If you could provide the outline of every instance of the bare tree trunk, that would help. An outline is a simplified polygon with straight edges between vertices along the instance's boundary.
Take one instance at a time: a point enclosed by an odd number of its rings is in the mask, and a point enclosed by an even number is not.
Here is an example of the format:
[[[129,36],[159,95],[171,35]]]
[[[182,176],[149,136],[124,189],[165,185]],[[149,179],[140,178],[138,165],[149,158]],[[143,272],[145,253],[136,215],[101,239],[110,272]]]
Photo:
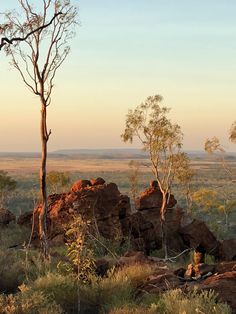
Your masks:
[[[160,219],[161,225],[162,243],[162,249],[163,247],[165,257],[163,258],[168,259],[167,242],[166,225],[165,218],[167,202],[166,194],[164,193],[162,193],[162,205],[160,211]]]
[[[47,145],[48,137],[46,121],[46,113],[47,115],[46,108],[47,108],[45,103],[43,99],[42,101],[41,116],[40,128],[41,134],[42,154],[41,158],[40,179],[40,192],[42,199],[42,207],[41,211],[39,215],[39,235],[41,243],[42,251],[44,257],[47,258],[49,257],[48,247],[47,234],[47,213],[48,209],[47,198],[46,175],[47,152]]]

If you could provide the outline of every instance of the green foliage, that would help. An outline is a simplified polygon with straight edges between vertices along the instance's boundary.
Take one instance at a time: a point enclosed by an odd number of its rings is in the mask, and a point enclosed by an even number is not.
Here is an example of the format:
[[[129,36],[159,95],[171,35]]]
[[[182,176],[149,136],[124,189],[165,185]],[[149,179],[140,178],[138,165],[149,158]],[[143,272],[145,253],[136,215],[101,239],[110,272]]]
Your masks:
[[[0,314],[53,314],[57,313],[58,314],[62,314],[63,312],[60,306],[53,301],[49,299],[42,292],[32,293],[33,294],[25,293],[19,293],[15,295],[0,295]]]
[[[197,191],[193,193],[192,198],[194,202],[198,207],[199,209],[203,211],[207,211],[215,209],[218,205],[217,198],[217,191],[210,189],[204,188],[202,188]]]
[[[207,153],[212,154],[215,152],[224,153],[225,153],[225,151],[221,145],[219,139],[216,137],[211,138],[213,139],[207,139],[205,143],[205,147],[204,148]]]
[[[50,191],[50,193],[57,193],[63,188],[69,185],[71,182],[69,174],[65,172],[53,171],[47,173],[47,184]]]
[[[139,265],[141,264],[136,264],[117,269],[111,270],[105,278],[98,278],[92,281],[90,286],[85,286],[85,285],[81,287],[81,294],[82,302],[86,304],[90,304],[91,308],[96,306],[102,309],[101,313],[102,312],[109,313],[112,309],[117,307],[121,307],[125,304],[135,306],[136,301],[135,297],[135,293],[137,286],[141,284],[146,277],[154,273],[155,269],[152,265],[147,264]]]
[[[17,287],[24,281],[25,277],[25,272],[23,260],[22,261],[20,252],[13,250],[0,249],[0,266],[1,264],[0,271],[0,292],[3,293],[10,293],[15,292],[17,291]]]
[[[78,287],[78,282],[73,276],[69,275],[64,276],[61,274],[49,272],[44,276],[39,277],[32,283],[26,286],[26,294],[32,294],[41,293],[45,296],[50,300],[58,305],[67,313],[77,313],[78,309],[78,295],[77,291]]]
[[[0,171],[0,206],[4,206],[4,204],[8,195],[13,191],[16,189],[17,182],[12,178],[8,174],[8,172],[1,170]]]
[[[143,147],[148,153],[152,171],[158,183],[160,189],[163,195],[163,206],[165,209],[166,203],[166,198],[170,190],[174,180],[179,174],[179,181],[181,178],[180,174],[185,168],[189,167],[188,157],[181,151],[183,136],[180,126],[171,122],[172,121],[166,117],[169,111],[169,108],[159,106],[163,98],[159,95],[147,97],[145,102],[138,106],[133,110],[129,110],[126,120],[125,131],[121,136],[124,142],[132,142],[134,138],[137,138],[141,143]],[[164,209],[163,211],[162,216],[164,215]]]
[[[143,146],[144,150],[148,152],[150,161],[151,161],[152,170],[161,188],[168,189],[174,172],[172,168],[176,161],[179,163],[180,158],[179,153],[182,143],[183,134],[182,133],[179,125],[171,123],[171,121],[166,116],[169,111],[169,108],[159,106],[163,98],[159,95],[147,97],[145,102],[138,106],[134,110],[130,110],[127,116],[125,130],[121,136],[124,142],[131,142],[132,144],[133,139],[137,137]]]
[[[91,249],[87,247],[86,242],[86,236],[90,222],[82,219],[82,217],[78,215],[79,216],[74,216],[74,220],[70,224],[65,234],[67,242],[66,244],[67,248],[67,256],[69,259],[70,263],[61,263],[57,266],[62,269],[64,268],[66,271],[71,272],[77,271],[77,280],[84,282],[88,282],[90,277],[94,270],[95,263],[93,253]]]
[[[234,121],[231,126],[229,134],[229,138],[231,142],[236,143],[236,121]]]
[[[146,301],[146,306],[142,304],[137,305],[133,305],[127,304],[120,307],[115,307],[108,313],[113,314],[143,314],[141,313],[154,314],[160,313],[169,314],[193,314],[198,313],[221,314],[230,314],[231,312],[230,308],[227,304],[220,303],[216,300],[217,296],[213,291],[201,291],[194,290],[187,294],[179,289],[170,290],[161,295],[161,297],[153,296],[150,299],[149,295]]]
[[[198,292],[196,289],[188,294],[186,294],[179,289],[177,289],[168,291],[162,295],[162,297],[157,305],[152,304],[152,308],[156,308],[158,314],[159,307],[164,309],[164,313],[169,314],[181,313],[192,314],[198,313],[219,314],[227,314],[231,313],[230,308],[228,305],[217,302],[217,294],[211,290],[209,291],[204,291]]]
[[[221,215],[223,214],[224,215],[225,223],[225,227],[226,231],[228,230],[229,226],[229,215],[233,214],[234,211],[235,213],[236,206],[236,202],[233,195],[232,197],[229,193],[229,192],[222,189],[221,188],[220,192],[212,189],[202,188],[197,191],[193,193],[192,197],[194,205],[199,210],[205,212],[214,213],[214,211],[218,211]],[[221,228],[217,224],[216,225],[214,220],[209,222],[210,223],[212,228],[219,233]]]

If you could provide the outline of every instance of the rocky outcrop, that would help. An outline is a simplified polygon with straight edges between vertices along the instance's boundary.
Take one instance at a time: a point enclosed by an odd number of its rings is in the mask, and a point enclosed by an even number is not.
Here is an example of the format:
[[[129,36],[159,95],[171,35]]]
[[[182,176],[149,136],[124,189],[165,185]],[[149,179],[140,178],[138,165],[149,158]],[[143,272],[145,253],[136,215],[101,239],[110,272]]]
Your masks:
[[[16,219],[15,215],[8,210],[9,209],[0,208],[0,226],[8,225],[11,222],[16,220]]]
[[[113,183],[106,184],[102,178],[97,178],[99,179],[89,181],[87,180],[80,180],[73,184],[70,192],[66,193],[49,195],[48,200],[48,212],[47,221],[49,238],[50,240],[57,239],[56,244],[59,240],[63,240],[63,237],[59,237],[59,235],[64,234],[66,225],[71,221],[74,215],[79,214],[85,219],[91,221],[91,232],[95,233],[111,240],[122,237],[122,229],[121,225],[122,219],[130,215],[130,211],[131,211],[129,198],[119,192],[117,185]],[[20,224],[29,224],[32,214],[28,213],[19,217],[18,222]],[[34,211],[35,226],[37,226],[38,219],[41,208],[40,204]],[[35,227],[34,234],[34,238],[37,239],[37,230]]]
[[[162,196],[156,181],[151,182],[150,187],[143,192],[137,200],[137,211],[131,214],[131,207],[129,197],[121,194],[116,184],[111,182],[107,184],[103,178],[89,180],[79,180],[73,184],[72,188],[68,193],[56,194],[48,196],[48,212],[47,221],[49,237],[51,243],[56,245],[64,241],[65,226],[72,220],[73,216],[79,214],[84,218],[91,221],[91,232],[96,235],[100,235],[111,240],[118,240],[122,242],[124,237],[129,237],[135,250],[141,250],[148,254],[153,250],[157,250],[162,248],[162,233],[160,219],[160,210],[162,202]],[[208,228],[204,222],[194,219],[187,215],[183,209],[179,207],[173,195],[171,195],[168,204],[165,217],[165,225],[167,237],[167,245],[170,255],[174,255],[188,248],[197,248],[202,247],[204,252],[215,256],[222,259],[231,260],[235,258],[235,240],[229,240],[225,241],[221,244]],[[24,225],[31,225],[32,213],[27,213],[19,216],[18,223]],[[34,211],[35,228],[34,233],[34,239],[37,239],[37,235],[38,217],[41,210],[41,204]]]

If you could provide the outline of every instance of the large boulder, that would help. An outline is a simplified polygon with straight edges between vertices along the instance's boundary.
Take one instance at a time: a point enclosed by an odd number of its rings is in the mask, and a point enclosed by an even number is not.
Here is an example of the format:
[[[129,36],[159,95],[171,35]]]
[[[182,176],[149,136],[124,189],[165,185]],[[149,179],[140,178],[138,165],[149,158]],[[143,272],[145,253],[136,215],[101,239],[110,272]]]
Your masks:
[[[10,222],[15,221],[16,218],[14,214],[9,211],[8,209],[0,208],[0,226],[8,225]]]
[[[160,210],[162,203],[162,194],[160,190],[156,181],[152,181],[150,184],[150,187],[143,192],[141,193],[140,197],[137,198],[136,202],[137,210],[141,211],[144,210],[151,209],[155,209]],[[173,208],[177,203],[177,202],[173,195],[171,193],[167,207],[168,208]]]
[[[231,261],[236,260],[236,239],[231,239],[227,240],[224,240],[221,244],[219,248],[219,256],[221,260],[227,261]]]
[[[203,247],[208,254],[218,256],[219,246],[220,248],[220,243],[206,225],[203,221],[201,221],[194,219],[191,223],[184,226],[179,229],[178,231],[182,238],[184,242],[189,248],[193,248],[195,249],[199,247],[199,246]]]
[[[72,220],[74,215],[79,214],[85,219],[91,221],[91,232],[92,232],[112,240],[123,237],[121,223],[122,219],[130,215],[131,210],[129,198],[126,196],[121,194],[116,184],[112,183],[106,184],[102,178],[99,178],[91,183],[89,180],[80,180],[73,184],[72,189],[67,193],[49,195],[48,200],[48,213],[47,217],[48,235],[50,240],[57,239],[54,242],[58,244],[59,239],[63,240],[63,237],[58,236],[64,234],[66,225]],[[29,213],[19,217],[18,223],[25,225],[29,223],[32,218],[32,214]],[[35,226],[38,226],[38,218],[43,206],[40,204],[34,211]],[[35,227],[34,233],[34,237],[36,240],[38,231]]]
[[[236,271],[228,271],[230,272],[225,272],[220,274],[216,274],[207,278],[200,284],[198,288],[201,290],[214,290],[218,295],[218,299],[222,302],[227,302],[230,306],[232,309],[233,313],[236,313],[236,297],[235,299],[236,293]]]
[[[162,233],[160,211],[162,203],[162,194],[156,181],[152,181],[149,188],[142,192],[136,200],[137,212],[126,218],[122,224],[124,232],[132,234],[132,238],[135,249],[140,250],[145,250],[148,255],[151,251],[161,249],[162,245]],[[172,194],[171,194],[167,207],[165,218],[165,223],[167,238],[167,245],[170,251],[178,252],[186,248],[178,231],[183,220],[184,212],[180,207],[175,206],[177,202]]]

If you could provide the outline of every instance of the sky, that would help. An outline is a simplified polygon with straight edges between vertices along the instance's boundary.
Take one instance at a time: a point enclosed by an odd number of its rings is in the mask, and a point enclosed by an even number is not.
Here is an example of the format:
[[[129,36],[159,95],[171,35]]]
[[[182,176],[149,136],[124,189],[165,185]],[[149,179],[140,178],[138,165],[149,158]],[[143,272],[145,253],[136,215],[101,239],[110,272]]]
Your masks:
[[[60,149],[93,148],[122,148],[138,147],[138,142],[133,145],[122,143],[120,135],[124,130],[126,115],[129,109],[133,109],[149,96],[159,94],[164,97],[163,105],[171,108],[170,119],[181,126],[184,136],[184,150],[202,150],[206,139],[215,136],[219,137],[226,151],[236,151],[236,145],[228,142],[228,133],[230,126],[236,118],[236,0],[112,0],[71,0],[79,6],[79,17],[80,23],[75,37],[71,42],[71,53],[59,70],[55,79],[55,87],[51,104],[48,108],[48,127],[53,130],[48,144],[50,152]],[[9,60],[1,51],[0,56],[0,90],[1,96],[0,151],[41,151],[39,130],[40,108],[39,99],[25,87],[18,74],[9,64]],[[0,12],[17,8],[17,0],[0,0]],[[39,3],[35,0],[31,3]]]

